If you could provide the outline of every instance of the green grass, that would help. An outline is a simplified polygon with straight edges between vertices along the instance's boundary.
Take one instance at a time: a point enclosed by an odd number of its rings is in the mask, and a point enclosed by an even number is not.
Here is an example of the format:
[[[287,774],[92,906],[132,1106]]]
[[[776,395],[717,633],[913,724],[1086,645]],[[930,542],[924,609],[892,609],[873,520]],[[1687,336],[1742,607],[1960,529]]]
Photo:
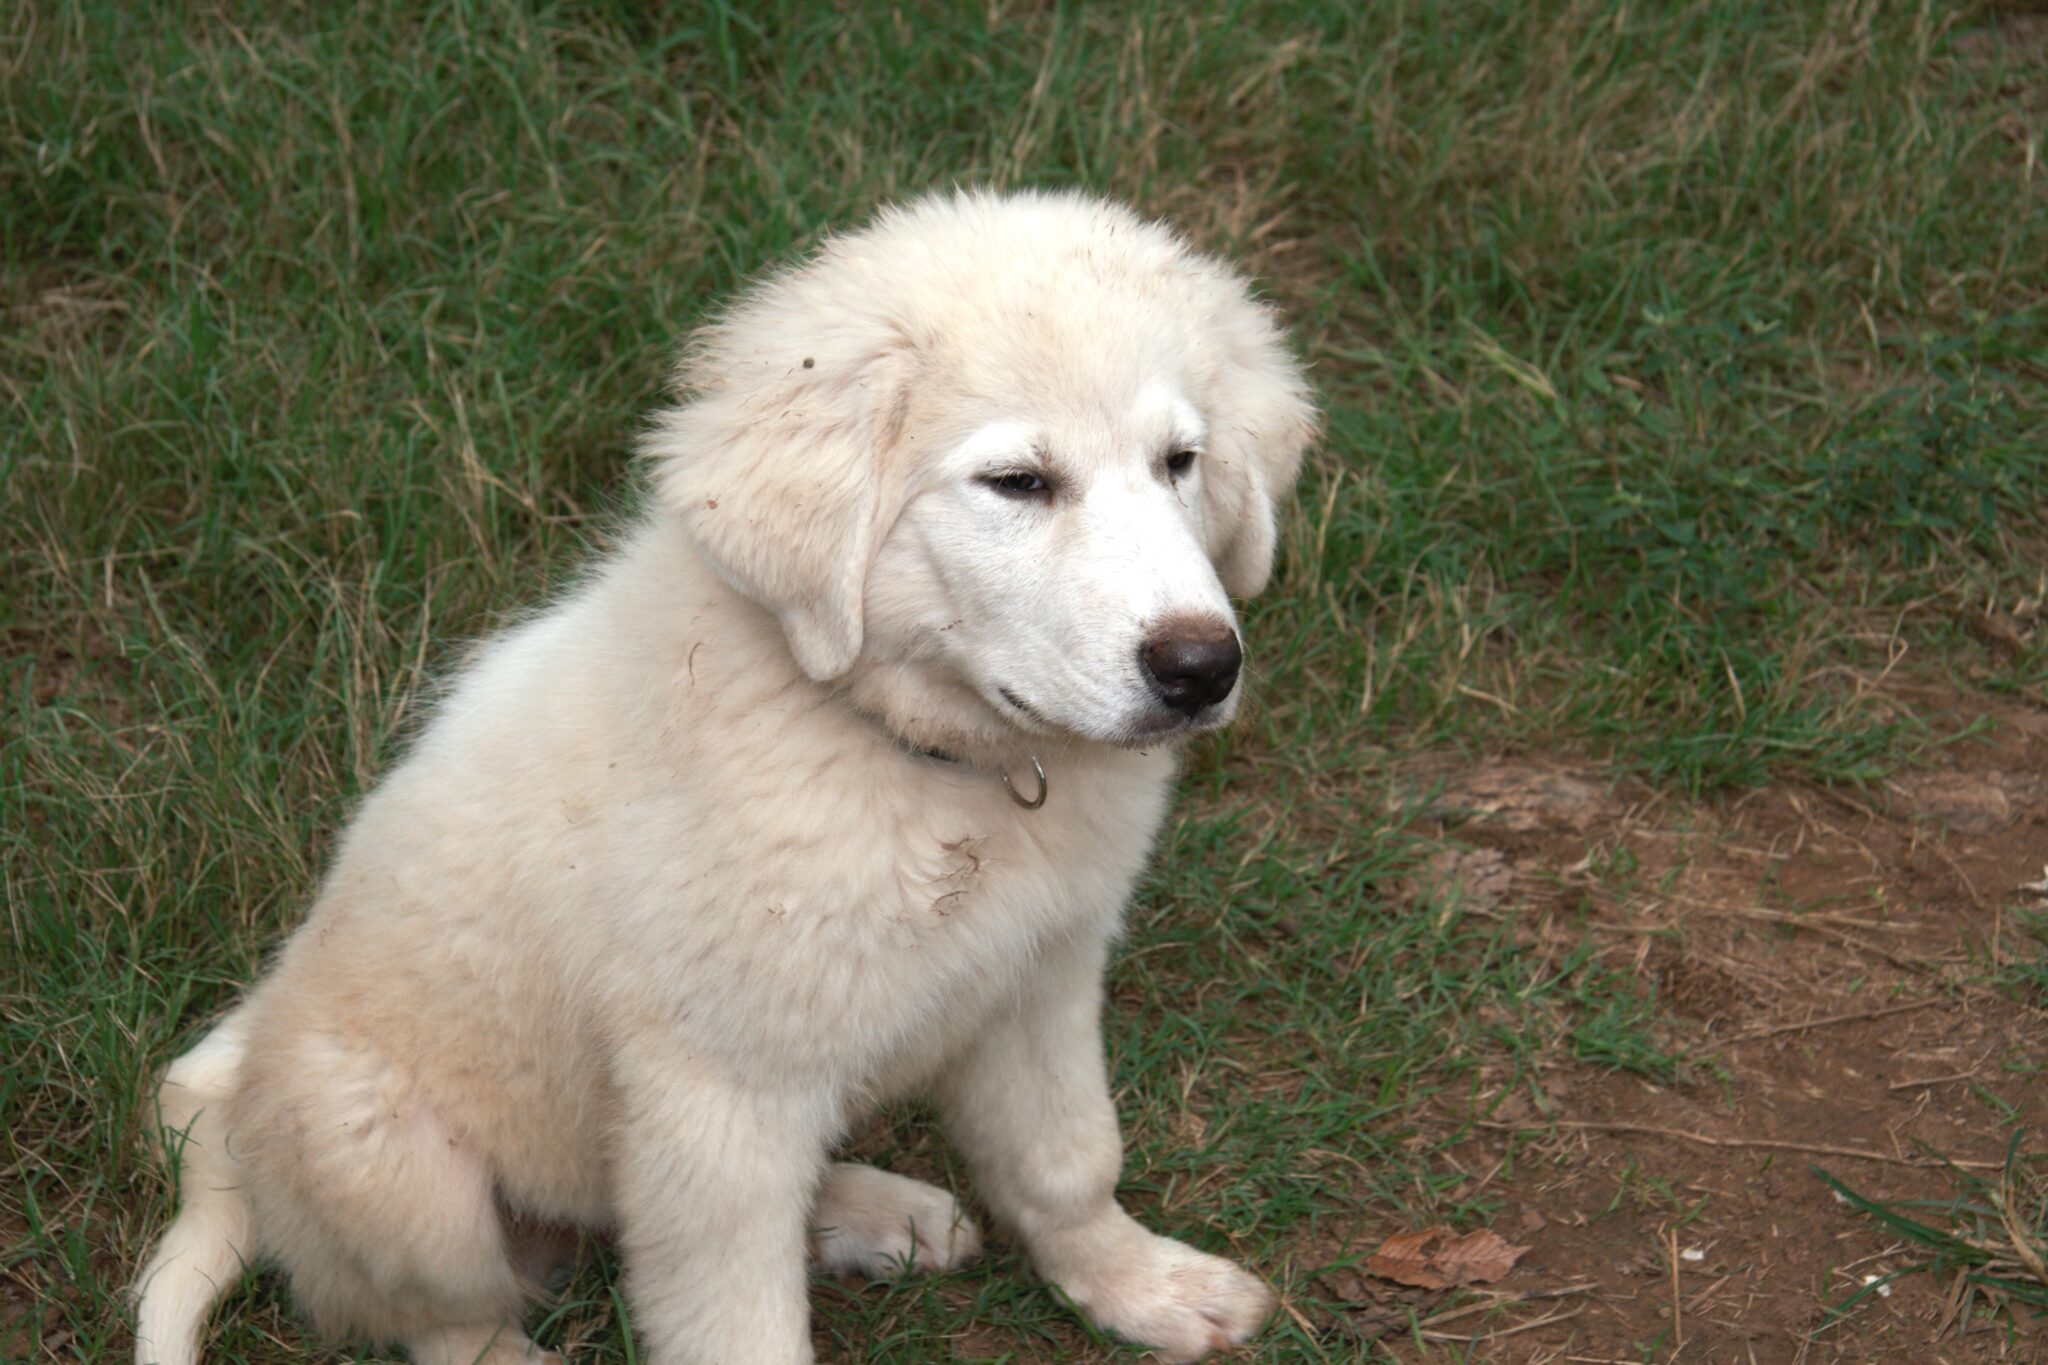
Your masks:
[[[1845,1203],[1899,1239],[1901,1265],[1881,1275],[1867,1275],[1862,1285],[1832,1305],[1816,1335],[1829,1331],[1893,1283],[1908,1276],[1927,1275],[1951,1284],[1949,1314],[1960,1333],[1969,1329],[1972,1319],[2007,1313],[2007,1342],[2021,1321],[2037,1321],[2048,1308],[2048,1272],[2044,1272],[2043,1252],[2048,1249],[2048,1186],[2041,1180],[2042,1158],[2023,1154],[2024,1130],[2014,1132],[1996,1181],[1959,1169],[1953,1170],[1954,1193],[1948,1199],[1887,1202],[1867,1197],[1823,1169],[1814,1172]]]
[[[1289,520],[1280,575],[1250,624],[1261,707],[1235,734],[1204,749],[1117,973],[1112,1038],[1132,1146],[1129,1193],[1174,1232],[1283,1268],[1308,1297],[1321,1221],[1473,1215],[1408,1121],[1421,1100],[1548,1051],[1670,1078],[1688,1066],[1657,1030],[1657,1002],[1583,953],[1550,960],[1453,904],[1408,911],[1389,889],[1415,851],[1373,771],[1407,750],[1541,746],[1586,752],[1696,794],[1793,776],[1861,782],[1912,756],[1931,720],[1870,683],[1896,660],[1978,659],[1976,684],[2040,697],[2048,651],[1981,656],[1958,618],[2038,592],[2048,532],[2048,197],[2038,105],[2048,54],[1976,39],[1997,6],[1510,3],[1017,6],[268,5],[187,10],[31,2],[0,15],[0,846],[9,927],[1,976],[1,1253],[20,1327],[0,1329],[0,1354],[112,1354],[123,1343],[118,1293],[167,1197],[138,1146],[147,1078],[247,980],[304,903],[335,831],[421,710],[421,679],[570,571],[635,497],[625,455],[691,322],[752,274],[893,197],[955,182],[1083,186],[1129,198],[1260,271],[1313,364],[1328,432]],[[821,1295],[823,1330],[856,1358],[922,1360],[934,1335],[993,1325],[972,1351],[1049,1354],[1080,1340],[1072,1319],[1007,1256],[939,1286]],[[281,1291],[262,1283],[225,1318],[218,1360],[285,1360]],[[557,1326],[606,1360],[627,1358],[603,1267],[582,1278]],[[1265,1354],[1309,1361],[1334,1350],[1283,1319]]]

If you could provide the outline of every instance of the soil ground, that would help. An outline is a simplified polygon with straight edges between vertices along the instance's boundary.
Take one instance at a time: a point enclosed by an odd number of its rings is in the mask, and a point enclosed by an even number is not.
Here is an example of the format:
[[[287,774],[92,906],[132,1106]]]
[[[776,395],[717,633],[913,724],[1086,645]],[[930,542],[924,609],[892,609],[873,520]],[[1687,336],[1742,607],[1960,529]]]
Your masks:
[[[1494,1085],[1442,1110],[1435,1137],[1474,1128],[1449,1154],[1499,1206],[1495,1227],[1531,1251],[1494,1290],[1518,1306],[1413,1329],[1442,1299],[1354,1273],[1325,1288],[1357,1300],[1350,1328],[1389,1347],[1407,1336],[1420,1360],[1462,1340],[1496,1361],[2028,1360],[2041,1348],[1999,1314],[1965,1316],[1960,1273],[1904,1275],[1829,1327],[1830,1311],[1866,1284],[1927,1260],[1927,1252],[1835,1196],[1817,1169],[1880,1202],[1953,1200],[1961,1169],[1996,1183],[2010,1132],[2038,1127],[2048,1095],[2040,1069],[2043,1012],[1987,982],[2014,959],[2024,933],[2011,911],[2048,872],[2048,711],[1957,696],[1939,708],[1958,720],[1992,714],[1996,729],[1939,750],[1939,766],[1901,777],[1864,799],[1813,786],[1775,784],[1719,806],[1692,805],[1555,760],[1524,755],[1468,769],[1422,764],[1424,780],[1441,781],[1434,825],[1474,850],[1438,861],[1536,945],[1597,932],[1613,956],[1654,980],[1683,1034],[1672,1041],[1707,1064],[1692,1085],[1660,1085],[1621,1071],[1552,1062],[1520,1086]],[[1359,1228],[1353,1250],[1367,1254],[1391,1228]]]

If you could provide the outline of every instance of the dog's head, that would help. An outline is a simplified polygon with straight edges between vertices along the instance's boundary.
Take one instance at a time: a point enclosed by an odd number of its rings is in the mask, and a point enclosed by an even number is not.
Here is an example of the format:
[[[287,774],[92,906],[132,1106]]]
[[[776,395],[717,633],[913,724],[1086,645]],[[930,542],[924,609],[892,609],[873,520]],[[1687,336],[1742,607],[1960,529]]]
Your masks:
[[[778,617],[798,664],[816,680],[880,671],[971,698],[1007,726],[1132,745],[1216,727],[1234,714],[1241,649],[1229,595],[1251,596],[1266,584],[1275,546],[1275,499],[1290,487],[1315,421],[1302,376],[1268,310],[1251,299],[1242,278],[1123,209],[1079,196],[965,194],[925,199],[825,245],[809,262],[758,287],[700,335],[680,369],[686,404],[663,415],[647,442],[659,494],[721,576]]]

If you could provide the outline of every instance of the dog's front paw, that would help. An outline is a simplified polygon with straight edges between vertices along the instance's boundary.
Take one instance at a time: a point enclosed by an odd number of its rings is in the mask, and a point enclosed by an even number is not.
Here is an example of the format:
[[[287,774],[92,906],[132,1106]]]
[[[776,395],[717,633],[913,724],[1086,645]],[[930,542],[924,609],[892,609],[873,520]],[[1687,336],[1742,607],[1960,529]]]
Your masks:
[[[827,1273],[854,1273],[879,1280],[909,1271],[932,1272],[954,1269],[979,1253],[982,1232],[947,1191],[904,1177],[860,1165],[844,1164],[833,1168],[820,1193],[813,1219],[814,1265]]]
[[[1097,1325],[1133,1342],[1151,1347],[1170,1362],[1187,1362],[1250,1339],[1273,1308],[1274,1294],[1262,1281],[1227,1260],[1205,1254],[1170,1239],[1140,1232],[1141,1241],[1127,1242],[1116,1257],[1100,1257],[1092,1270],[1060,1279],[1060,1286]]]

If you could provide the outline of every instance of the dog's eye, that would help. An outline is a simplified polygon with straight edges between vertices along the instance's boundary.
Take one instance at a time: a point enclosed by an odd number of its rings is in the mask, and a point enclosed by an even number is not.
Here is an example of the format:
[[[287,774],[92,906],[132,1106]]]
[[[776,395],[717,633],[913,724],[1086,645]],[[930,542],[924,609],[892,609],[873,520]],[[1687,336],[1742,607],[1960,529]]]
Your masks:
[[[1178,478],[1185,474],[1193,467],[1197,453],[1190,449],[1180,449],[1166,456],[1165,467],[1171,477]]]
[[[1003,493],[1016,496],[1024,496],[1041,494],[1049,491],[1049,486],[1040,474],[1027,471],[1013,471],[990,476],[984,480],[989,486]]]

